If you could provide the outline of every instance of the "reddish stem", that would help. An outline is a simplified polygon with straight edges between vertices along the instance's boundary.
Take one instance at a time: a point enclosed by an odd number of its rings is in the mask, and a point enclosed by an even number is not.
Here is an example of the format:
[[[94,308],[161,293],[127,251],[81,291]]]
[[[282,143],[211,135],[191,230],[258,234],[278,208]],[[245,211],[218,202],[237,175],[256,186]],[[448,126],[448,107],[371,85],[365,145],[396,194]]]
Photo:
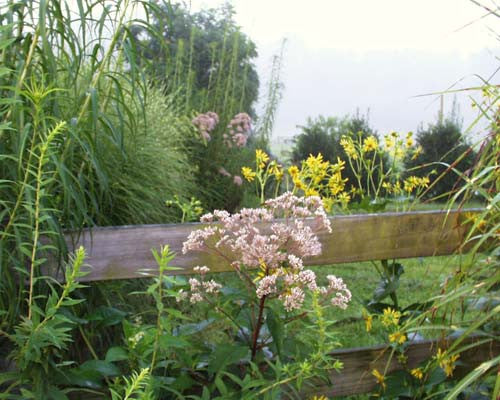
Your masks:
[[[254,331],[253,336],[252,351],[251,360],[253,361],[255,357],[257,350],[257,343],[262,323],[263,314],[265,301],[266,299],[266,295],[265,295],[260,299],[259,308],[259,312],[256,325]]]

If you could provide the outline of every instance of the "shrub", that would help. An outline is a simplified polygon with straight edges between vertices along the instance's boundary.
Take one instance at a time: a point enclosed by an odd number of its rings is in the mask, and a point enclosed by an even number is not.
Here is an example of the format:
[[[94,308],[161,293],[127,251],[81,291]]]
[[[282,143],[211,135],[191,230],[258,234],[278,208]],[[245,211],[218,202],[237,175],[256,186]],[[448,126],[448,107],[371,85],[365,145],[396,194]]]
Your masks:
[[[421,177],[433,175],[434,179],[425,195],[428,198],[443,198],[461,186],[461,178],[451,170],[455,169],[460,173],[467,173],[474,163],[475,154],[468,144],[466,139],[462,134],[460,125],[456,119],[450,117],[443,121],[431,124],[426,128],[419,129],[416,136],[416,142],[422,149],[421,154],[417,160],[410,157],[405,158],[405,166],[407,171],[406,175],[415,175]]]

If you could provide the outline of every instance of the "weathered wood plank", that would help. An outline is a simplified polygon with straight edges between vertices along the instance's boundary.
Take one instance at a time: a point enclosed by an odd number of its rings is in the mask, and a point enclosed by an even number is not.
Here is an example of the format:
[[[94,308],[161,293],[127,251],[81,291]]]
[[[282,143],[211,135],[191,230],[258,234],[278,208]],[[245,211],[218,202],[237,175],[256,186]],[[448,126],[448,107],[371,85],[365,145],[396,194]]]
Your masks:
[[[455,211],[449,213],[437,211],[425,212],[370,214],[331,217],[333,233],[320,235],[320,239],[323,245],[323,252],[320,256],[306,260],[307,265],[319,265],[396,258],[405,258],[452,254],[459,246],[462,240],[463,228],[459,228],[458,222],[462,213]],[[196,265],[208,265],[215,272],[231,271],[230,267],[219,260],[202,253],[191,252],[185,255],[181,253],[182,244],[192,230],[200,228],[201,224],[178,224],[174,225],[150,225],[96,228],[83,230],[80,234],[68,233],[66,239],[70,250],[83,245],[88,255],[86,262],[91,268],[91,273],[81,280],[90,281],[144,277],[154,274],[157,267],[150,250],[168,244],[177,255],[172,265],[181,268],[171,274],[190,274]]]
[[[338,350],[332,353],[333,357],[343,362],[344,366],[340,372],[332,372],[331,379],[331,385],[316,386],[313,392],[318,395],[335,396],[352,395],[366,393],[377,389],[377,382],[372,374],[373,368],[382,373],[387,366],[387,375],[393,372],[404,369],[395,355],[391,356],[391,348],[384,345],[370,347]],[[500,353],[500,342],[492,340],[467,350],[460,354],[460,362],[453,375],[460,376],[476,367],[485,361],[497,357]],[[411,343],[406,350],[407,366],[413,368],[423,361],[428,360],[436,354],[438,347],[445,350],[452,342],[444,340],[436,341],[429,340]],[[464,340],[463,345],[476,342],[485,338],[475,337]]]

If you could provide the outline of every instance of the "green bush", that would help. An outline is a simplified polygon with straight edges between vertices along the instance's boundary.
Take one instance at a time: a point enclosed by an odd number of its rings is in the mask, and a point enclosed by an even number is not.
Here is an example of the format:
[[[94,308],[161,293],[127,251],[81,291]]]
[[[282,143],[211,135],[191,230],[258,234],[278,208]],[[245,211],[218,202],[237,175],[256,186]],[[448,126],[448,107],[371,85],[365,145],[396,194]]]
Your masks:
[[[460,125],[455,118],[451,117],[443,121],[428,125],[428,128],[420,128],[417,133],[416,138],[417,145],[422,147],[421,155],[415,159],[408,157],[405,160],[406,175],[414,175],[422,177],[431,175],[431,184],[429,189],[424,196],[428,198],[445,199],[448,195],[462,186],[464,181],[459,174],[467,174],[470,169],[474,164],[475,154],[474,150],[470,147],[466,139],[462,134]]]

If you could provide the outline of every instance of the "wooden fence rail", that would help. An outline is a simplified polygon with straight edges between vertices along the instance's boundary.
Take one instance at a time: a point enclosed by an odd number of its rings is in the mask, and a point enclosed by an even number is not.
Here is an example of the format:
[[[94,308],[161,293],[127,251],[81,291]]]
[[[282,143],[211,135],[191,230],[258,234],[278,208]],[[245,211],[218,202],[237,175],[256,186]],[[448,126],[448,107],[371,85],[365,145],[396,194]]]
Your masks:
[[[438,211],[401,213],[369,214],[331,217],[333,233],[320,235],[323,251],[320,256],[305,260],[305,265],[328,265],[340,263],[399,258],[421,257],[452,254],[462,247],[466,230],[463,223],[466,219],[465,213],[473,212],[478,210],[444,212]],[[180,269],[171,274],[191,274],[195,265],[209,265],[213,272],[231,271],[231,267],[201,252],[192,252],[182,255],[182,245],[192,230],[201,228],[202,224],[178,224],[174,225],[151,225],[96,228],[76,233],[67,233],[65,238],[70,250],[83,245],[87,252],[86,260],[91,272],[81,280],[86,281],[137,278],[154,275],[157,266],[150,250],[168,244],[177,255],[172,264]],[[332,396],[366,393],[374,389],[377,383],[371,373],[374,368],[389,373],[405,368],[391,354],[390,346],[382,345],[364,348],[344,349],[334,352],[332,356],[342,361],[345,366],[340,373],[332,372],[331,377],[332,384],[327,386],[316,386],[316,393]],[[500,353],[499,341],[490,340],[470,349],[461,356],[463,370],[469,370]],[[447,341],[430,340],[410,343],[407,348],[408,366],[412,367],[433,356],[438,346],[446,349]]]
[[[324,250],[320,256],[305,260],[306,265],[328,265],[340,263],[387,259],[420,257],[453,254],[462,243],[464,229],[461,223],[464,219],[464,212],[452,211],[448,213],[439,211],[425,212],[369,214],[331,217],[332,233],[319,235]],[[67,233],[66,240],[70,250],[83,245],[87,252],[86,262],[90,267],[90,273],[81,281],[93,281],[115,279],[137,278],[155,274],[157,266],[151,252],[152,248],[158,248],[162,245],[168,244],[177,255],[172,265],[182,268],[171,274],[191,274],[195,265],[209,265],[213,272],[223,272],[232,270],[230,266],[204,253],[192,252],[182,255],[182,244],[192,230],[198,229],[203,225],[196,223],[185,224],[128,226],[87,229],[77,233]]]

